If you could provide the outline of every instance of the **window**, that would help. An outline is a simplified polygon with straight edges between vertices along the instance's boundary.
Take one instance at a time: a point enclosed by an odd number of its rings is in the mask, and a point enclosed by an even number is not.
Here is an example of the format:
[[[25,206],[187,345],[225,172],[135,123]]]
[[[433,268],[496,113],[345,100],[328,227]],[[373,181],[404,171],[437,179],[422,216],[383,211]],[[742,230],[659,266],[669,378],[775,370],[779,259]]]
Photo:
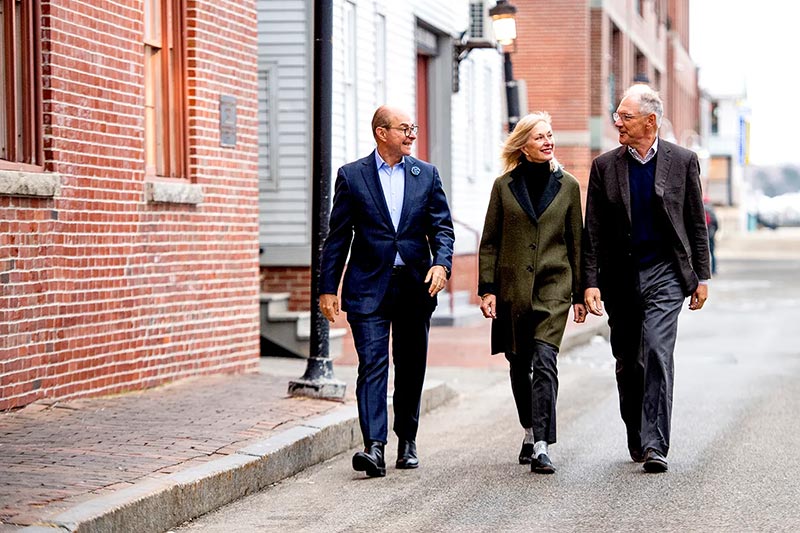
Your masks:
[[[357,67],[356,12],[356,7],[354,3],[346,0],[343,7],[344,11],[344,30],[343,34],[344,40],[343,46],[344,54],[344,116],[345,124],[344,137],[347,161],[356,159],[358,152],[358,140],[357,136],[358,130],[357,99]]]
[[[259,155],[258,162],[258,171],[261,188],[268,190],[277,190],[278,181],[277,177],[278,165],[278,142],[279,134],[278,130],[277,97],[277,63],[267,63],[258,70],[258,151]]]
[[[375,42],[376,64],[376,106],[381,105],[386,103],[386,77],[387,73],[386,64],[386,33],[387,29],[386,22],[386,17],[382,14],[378,14],[376,20],[376,38]]]
[[[492,171],[496,159],[495,148],[495,142],[489,141],[490,138],[495,140],[499,122],[494,115],[493,111],[493,90],[496,85],[495,79],[491,68],[485,65],[484,70],[483,90],[484,96],[484,106],[480,113],[483,118],[482,134],[486,136],[484,142],[482,142],[483,150],[484,170],[488,172]]]
[[[622,67],[623,45],[622,35],[620,30],[617,26],[612,26],[610,47],[611,57],[611,65],[608,82],[610,100],[608,106],[608,117],[615,111],[621,99],[622,93],[622,88],[619,81],[622,79]]]
[[[650,81],[648,73],[649,70],[647,58],[638,48],[635,48],[634,53],[635,69],[635,73],[633,81],[635,83],[645,83],[649,85]]]
[[[185,0],[144,0],[145,97],[145,162],[147,175],[167,177],[185,177],[187,164],[186,138],[185,53]]]
[[[43,163],[41,73],[40,24],[41,15],[38,0],[0,0],[0,42],[3,51],[0,60],[2,75],[0,86],[0,158],[0,169],[31,170],[40,170]]]
[[[478,39],[485,38],[484,25],[485,18],[484,11],[484,4],[483,0],[472,0],[469,7],[470,17],[470,22],[469,33],[470,37]]]
[[[715,100],[711,102],[710,123],[710,131],[712,135],[719,135],[719,116],[720,112],[719,107],[719,102]]]

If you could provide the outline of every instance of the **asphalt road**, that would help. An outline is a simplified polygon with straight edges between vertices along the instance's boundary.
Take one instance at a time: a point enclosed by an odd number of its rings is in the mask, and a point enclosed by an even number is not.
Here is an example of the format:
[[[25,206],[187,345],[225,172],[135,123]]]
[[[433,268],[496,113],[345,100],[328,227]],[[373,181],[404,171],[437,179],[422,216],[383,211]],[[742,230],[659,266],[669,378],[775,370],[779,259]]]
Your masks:
[[[608,344],[603,339],[564,355],[559,362],[561,385],[558,407],[559,442],[550,449],[559,472],[551,476],[533,474],[516,460],[522,436],[516,417],[506,372],[500,369],[431,368],[429,376],[447,380],[461,392],[459,399],[423,417],[418,443],[422,467],[413,472],[394,469],[396,441],[391,438],[386,453],[391,464],[384,479],[368,479],[350,469],[351,451],[175,530],[187,532],[486,531],[800,531],[800,301],[800,258],[764,260],[725,260],[711,287],[711,298],[702,312],[682,311],[677,352],[670,471],[665,474],[646,474],[628,458],[623,424],[619,418],[613,364]]]

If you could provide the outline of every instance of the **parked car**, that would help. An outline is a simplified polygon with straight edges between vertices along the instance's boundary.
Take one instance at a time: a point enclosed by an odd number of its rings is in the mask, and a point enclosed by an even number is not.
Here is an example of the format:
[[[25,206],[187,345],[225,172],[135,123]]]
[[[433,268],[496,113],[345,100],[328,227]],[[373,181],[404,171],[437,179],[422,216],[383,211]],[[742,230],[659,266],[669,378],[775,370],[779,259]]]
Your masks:
[[[757,203],[756,219],[759,224],[768,228],[775,229],[779,227],[800,226],[800,192],[793,192],[772,197],[762,196]]]

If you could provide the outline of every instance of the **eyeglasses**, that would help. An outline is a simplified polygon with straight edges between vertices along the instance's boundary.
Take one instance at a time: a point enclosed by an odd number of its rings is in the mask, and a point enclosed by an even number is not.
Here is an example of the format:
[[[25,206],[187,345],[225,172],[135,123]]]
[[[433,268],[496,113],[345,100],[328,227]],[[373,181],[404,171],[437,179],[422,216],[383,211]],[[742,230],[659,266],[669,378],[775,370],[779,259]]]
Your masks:
[[[633,115],[629,114],[620,115],[619,113],[615,112],[611,114],[614,122],[621,120],[624,122],[628,122],[634,119],[639,117],[646,116],[646,114]]]
[[[388,125],[382,126],[386,129],[393,129],[402,131],[406,137],[410,137],[412,134],[416,135],[420,126],[413,124],[409,126],[410,125],[392,126]]]

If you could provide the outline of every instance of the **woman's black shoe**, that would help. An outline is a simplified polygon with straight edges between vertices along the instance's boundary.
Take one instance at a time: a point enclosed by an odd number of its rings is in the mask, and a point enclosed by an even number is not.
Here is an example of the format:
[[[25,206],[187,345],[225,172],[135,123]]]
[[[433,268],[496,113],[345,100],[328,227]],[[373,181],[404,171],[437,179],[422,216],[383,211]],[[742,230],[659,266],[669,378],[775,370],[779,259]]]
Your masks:
[[[531,471],[536,473],[547,474],[552,474],[557,470],[550,459],[547,454],[542,453],[537,457],[532,459],[531,466]]]
[[[519,456],[519,464],[531,464],[532,460],[533,452],[534,447],[532,443],[523,443]]]

